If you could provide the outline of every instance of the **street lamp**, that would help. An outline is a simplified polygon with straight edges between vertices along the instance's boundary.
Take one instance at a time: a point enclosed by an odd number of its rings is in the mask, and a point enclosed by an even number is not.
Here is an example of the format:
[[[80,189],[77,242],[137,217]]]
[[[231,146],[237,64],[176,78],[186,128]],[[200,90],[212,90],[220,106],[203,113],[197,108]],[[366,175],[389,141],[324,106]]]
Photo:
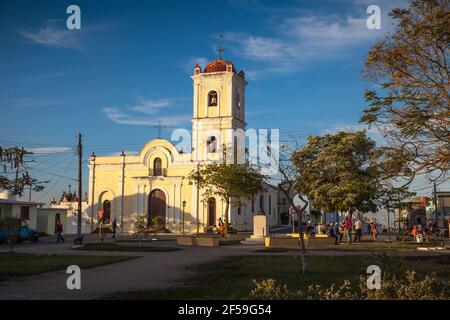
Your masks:
[[[185,221],[185,210],[186,202],[184,199],[182,202],[182,232],[183,236],[185,233],[184,229]]]

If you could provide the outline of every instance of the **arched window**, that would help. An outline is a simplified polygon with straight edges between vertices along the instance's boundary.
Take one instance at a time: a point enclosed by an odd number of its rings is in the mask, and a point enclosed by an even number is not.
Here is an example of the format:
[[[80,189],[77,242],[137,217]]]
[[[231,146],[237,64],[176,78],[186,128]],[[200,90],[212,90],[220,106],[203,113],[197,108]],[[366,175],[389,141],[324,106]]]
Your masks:
[[[156,176],[161,176],[162,174],[162,162],[161,158],[155,158],[153,164],[153,175]]]
[[[217,141],[215,136],[212,136],[207,139],[207,152],[210,153],[215,153],[217,149]]]
[[[217,106],[218,104],[218,95],[216,91],[210,91],[208,94],[208,106]]]
[[[111,203],[109,200],[105,200],[104,202],[103,200],[103,223],[108,224],[110,223],[111,219]]]

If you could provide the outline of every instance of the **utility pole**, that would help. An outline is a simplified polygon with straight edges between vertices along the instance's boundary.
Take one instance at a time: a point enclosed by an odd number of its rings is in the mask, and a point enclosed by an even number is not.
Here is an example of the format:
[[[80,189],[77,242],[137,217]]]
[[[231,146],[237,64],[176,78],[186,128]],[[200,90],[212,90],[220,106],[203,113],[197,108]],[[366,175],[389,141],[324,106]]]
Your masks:
[[[398,241],[401,237],[400,232],[401,224],[400,226],[401,212],[402,208],[400,196],[400,191],[398,194],[398,200],[397,198],[398,204],[398,224],[397,239]],[[394,223],[395,225],[395,220]]]
[[[434,210],[436,215],[436,219],[439,219],[440,214],[442,213],[442,227],[444,230],[445,226],[445,216],[444,211],[440,212],[438,212],[437,195],[437,189],[436,182],[434,182],[433,187],[433,191],[434,195],[433,196],[433,200]]]
[[[80,132],[78,135],[78,144],[77,148],[78,158],[78,207],[77,232],[77,236],[80,240],[81,239],[82,233],[82,136]]]

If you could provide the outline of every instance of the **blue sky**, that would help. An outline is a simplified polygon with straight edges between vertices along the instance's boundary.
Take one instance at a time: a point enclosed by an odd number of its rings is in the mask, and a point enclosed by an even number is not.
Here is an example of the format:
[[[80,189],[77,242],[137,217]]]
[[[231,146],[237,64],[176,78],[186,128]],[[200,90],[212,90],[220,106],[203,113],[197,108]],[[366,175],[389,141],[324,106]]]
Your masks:
[[[250,128],[279,128],[283,143],[297,139],[301,142],[310,134],[317,134],[350,128],[359,129],[358,120],[365,105],[363,98],[364,89],[370,86],[361,76],[363,61],[371,45],[393,26],[386,15],[393,7],[406,5],[404,1],[251,1],[90,1],[0,1],[0,37],[2,45],[0,53],[0,106],[2,121],[0,129],[0,145],[16,144],[34,149],[37,160],[34,175],[51,180],[45,192],[32,198],[46,201],[74,181],[66,178],[76,178],[74,148],[78,131],[84,135],[85,158],[94,151],[99,155],[138,150],[146,142],[157,136],[155,125],[160,120],[167,126],[162,133],[167,138],[173,128],[189,128],[192,109],[192,83],[190,78],[195,62],[203,66],[218,56],[217,49],[220,44],[225,48],[224,58],[233,62],[237,68],[245,71],[249,82],[246,93],[247,123]],[[366,27],[367,7],[371,4],[379,4],[382,14],[382,30],[370,30]],[[81,30],[67,30],[66,25],[66,7],[76,3],[81,9]],[[89,173],[85,166],[84,175]]]

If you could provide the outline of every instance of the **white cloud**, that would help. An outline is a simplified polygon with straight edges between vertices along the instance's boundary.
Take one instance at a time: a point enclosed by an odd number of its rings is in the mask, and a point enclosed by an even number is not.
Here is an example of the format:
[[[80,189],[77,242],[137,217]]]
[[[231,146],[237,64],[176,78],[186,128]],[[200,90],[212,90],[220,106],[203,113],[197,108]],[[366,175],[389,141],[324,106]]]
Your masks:
[[[139,152],[137,151],[130,151],[124,150],[126,151],[123,151],[126,156],[132,156],[139,155]],[[123,153],[121,152],[115,152],[111,154],[108,155],[111,156],[119,156]]]
[[[102,108],[102,110],[110,120],[118,124],[131,125],[157,125],[160,120],[163,125],[172,126],[180,125],[190,120],[190,116],[186,115],[164,116],[159,115],[161,110],[171,107],[174,102],[180,99],[163,99],[159,100],[140,97],[136,105],[128,108],[115,107],[115,106]]]
[[[81,30],[71,30],[67,29],[65,20],[57,19],[50,19],[45,21],[43,25],[38,30],[31,30],[19,29],[17,32],[32,43],[52,48],[60,48],[73,49],[83,51],[85,51],[84,41],[86,36],[98,31],[110,29],[114,26],[114,23],[98,23],[94,25],[92,24],[88,26],[82,24]]]
[[[28,30],[19,30],[18,33],[27,39],[34,43],[49,47],[56,48],[69,48],[74,49],[83,50],[83,47],[80,41],[79,36],[79,32],[67,29],[63,20],[48,20],[37,30],[32,31]]]
[[[131,110],[149,115],[151,115],[156,114],[159,110],[160,109],[169,106],[170,102],[166,99],[160,100],[154,100],[143,98],[139,98],[138,103],[138,105],[137,105],[131,109]]]
[[[63,153],[68,152],[73,150],[72,148],[68,147],[39,147],[35,148],[27,148],[26,150],[35,154],[46,154]]]
[[[234,54],[244,59],[263,63],[263,65],[247,72],[250,78],[256,78],[266,74],[299,72],[309,63],[320,61],[332,61],[348,55],[349,50],[358,47],[367,47],[386,32],[386,29],[380,30],[369,30],[366,25],[366,16],[359,17],[349,16],[306,14],[296,16],[282,19],[277,26],[274,26],[275,34],[270,37],[244,33],[228,32],[224,34],[224,39],[229,45]]]

